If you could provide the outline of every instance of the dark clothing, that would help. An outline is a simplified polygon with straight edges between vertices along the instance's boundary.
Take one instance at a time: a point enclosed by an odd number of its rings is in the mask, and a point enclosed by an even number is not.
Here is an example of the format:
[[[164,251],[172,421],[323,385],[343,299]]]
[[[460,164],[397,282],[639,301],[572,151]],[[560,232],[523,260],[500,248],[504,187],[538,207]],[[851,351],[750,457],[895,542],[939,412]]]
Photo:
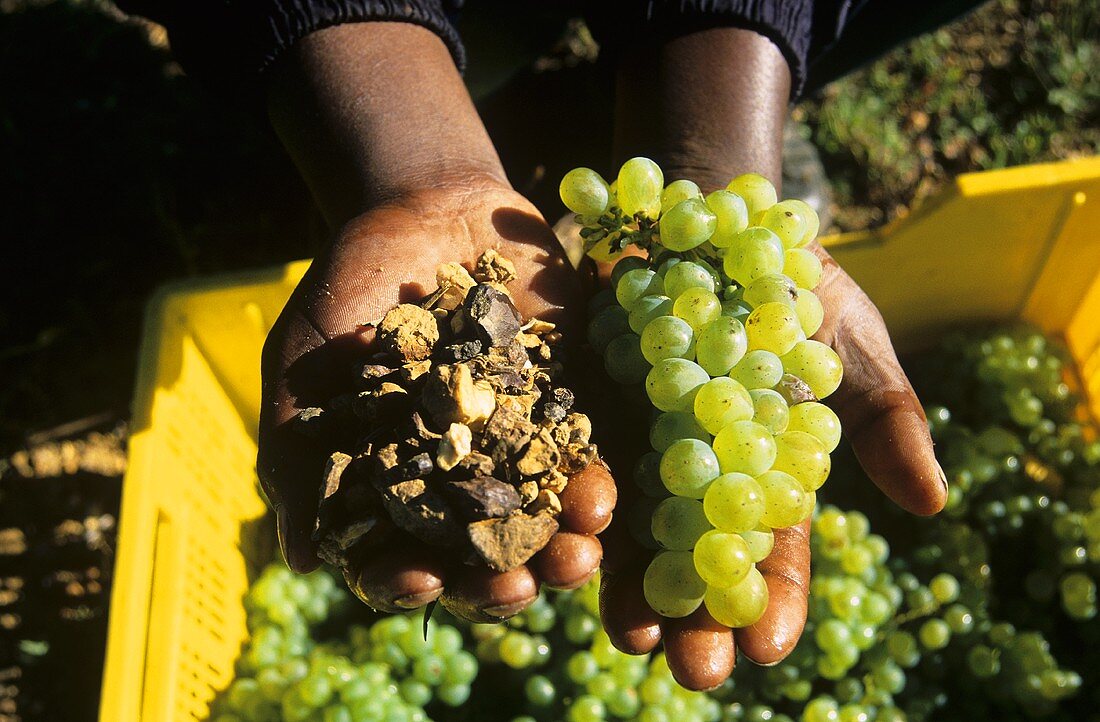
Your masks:
[[[613,53],[625,43],[644,43],[712,27],[731,26],[748,28],[771,38],[789,62],[792,76],[792,96],[796,99],[881,54],[901,41],[932,28],[979,4],[981,0],[930,0],[918,3],[895,0],[604,0],[589,3],[554,1],[549,5],[586,17],[604,52]],[[449,48],[460,70],[465,65],[466,53],[454,23],[464,0],[117,0],[124,9],[150,17],[167,26],[175,54],[189,71],[223,88],[248,83],[272,63],[281,52],[312,31],[342,23],[362,21],[403,21],[420,25],[437,34]],[[513,14],[522,4],[542,5],[528,0],[508,0]],[[501,26],[499,33],[506,34],[512,30]]]

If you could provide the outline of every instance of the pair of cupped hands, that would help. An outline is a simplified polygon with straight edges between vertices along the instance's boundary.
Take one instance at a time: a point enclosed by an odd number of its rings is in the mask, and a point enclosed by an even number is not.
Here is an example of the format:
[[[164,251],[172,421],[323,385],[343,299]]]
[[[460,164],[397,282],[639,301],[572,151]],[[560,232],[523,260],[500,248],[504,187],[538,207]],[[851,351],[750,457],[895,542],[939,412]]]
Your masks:
[[[320,564],[311,539],[326,448],[295,433],[289,424],[301,408],[318,404],[344,390],[353,359],[369,355],[374,336],[361,322],[378,318],[398,302],[412,302],[434,289],[436,267],[455,259],[469,265],[489,247],[515,262],[519,277],[508,287],[522,316],[554,321],[574,343],[583,338],[587,297],[596,290],[600,273],[589,261],[574,269],[549,225],[531,203],[497,178],[473,178],[399,196],[351,220],[313,263],[270,332],[262,354],[263,402],[260,423],[258,472],[276,512],[281,547],[289,567],[307,573]],[[617,391],[599,379],[602,368],[573,353],[570,373],[581,396],[580,408],[594,417],[594,437],[604,458],[573,477],[563,495],[560,532],[528,564],[505,574],[454,562],[405,533],[379,524],[361,544],[346,578],[350,589],[373,609],[390,612],[414,609],[438,600],[454,612],[475,622],[499,621],[517,613],[536,598],[540,583],[564,589],[579,586],[601,568],[601,617],[613,644],[627,653],[647,653],[663,641],[670,669],[681,684],[694,690],[715,687],[732,673],[737,650],[760,665],[783,659],[796,645],[806,620],[810,570],[809,522],[775,532],[774,552],[758,565],[768,584],[771,601],[761,621],[734,631],[715,622],[703,607],[684,619],[663,618],[649,609],[642,592],[642,575],[652,552],[637,545],[625,531],[625,513],[612,520],[615,503],[630,498],[632,462],[648,448],[644,422],[600,410],[617,402]],[[815,243],[825,271],[817,291],[826,312],[824,324],[814,337],[836,348],[846,369],[842,386],[829,401],[869,478],[898,505],[915,514],[935,514],[946,500],[946,482],[935,458],[923,410],[902,370],[878,311],[854,281]],[[603,393],[584,395],[583,388],[592,382]]]

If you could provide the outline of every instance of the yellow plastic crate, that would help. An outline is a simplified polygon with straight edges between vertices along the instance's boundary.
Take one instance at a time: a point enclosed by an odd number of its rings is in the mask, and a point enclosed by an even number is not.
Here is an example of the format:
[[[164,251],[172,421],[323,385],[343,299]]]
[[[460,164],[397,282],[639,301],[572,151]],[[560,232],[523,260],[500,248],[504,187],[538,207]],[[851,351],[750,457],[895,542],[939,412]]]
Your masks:
[[[241,601],[251,571],[271,555],[273,535],[254,482],[255,433],[260,395],[259,357],[264,336],[307,265],[302,261],[283,268],[167,287],[149,306],[135,405],[129,469],[125,481],[101,712],[103,722],[206,720],[210,701],[232,679],[234,663],[247,633]],[[965,175],[951,188],[910,216],[878,231],[830,237],[824,242],[879,306],[899,344],[907,348],[932,342],[948,326],[977,321],[1023,319],[1066,339],[1097,416],[1100,409],[1100,160],[1093,159]]]

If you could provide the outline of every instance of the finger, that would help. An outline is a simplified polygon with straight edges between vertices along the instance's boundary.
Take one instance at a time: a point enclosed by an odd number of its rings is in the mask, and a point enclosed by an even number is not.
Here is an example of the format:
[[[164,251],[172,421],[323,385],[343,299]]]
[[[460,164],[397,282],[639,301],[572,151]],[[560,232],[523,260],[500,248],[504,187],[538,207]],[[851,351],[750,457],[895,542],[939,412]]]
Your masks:
[[[454,573],[440,599],[441,603],[453,613],[472,622],[500,622],[518,613],[531,604],[538,595],[538,583],[528,566],[521,566],[507,572],[499,573],[483,566],[464,566]]]
[[[439,559],[440,555],[420,542],[406,535],[399,535],[399,540],[376,546],[365,551],[345,570],[345,579],[353,593],[369,606],[379,611],[394,612],[419,608],[437,599],[444,590],[445,569]]]
[[[617,499],[617,490],[609,469],[602,460],[597,459],[581,471],[572,476],[560,496],[562,508],[558,521],[564,529],[582,534],[596,534],[602,532],[610,524]]]
[[[317,555],[317,546],[312,537],[316,519],[318,491],[325,460],[325,453],[314,440],[306,439],[292,428],[292,423],[288,421],[269,433],[262,435],[257,467],[262,485],[275,511],[279,544],[284,559],[290,569],[298,573],[307,573],[317,568],[321,561]]]
[[[677,619],[663,619],[662,626],[666,658],[672,675],[680,685],[690,690],[700,691],[716,688],[730,676],[735,665],[736,649],[732,630],[714,620],[703,605],[687,617]]]
[[[772,553],[757,565],[767,584],[769,595],[768,606],[762,618],[751,626],[736,630],[735,635],[738,648],[749,658],[758,664],[769,665],[779,662],[793,650],[801,635],[807,618],[810,569],[810,554],[809,541],[810,519],[794,527],[775,530],[775,543]]]
[[[644,568],[640,566],[615,574],[604,572],[601,577],[600,592],[600,614],[602,623],[613,645],[619,650],[629,654],[646,654],[653,650],[661,640],[660,616],[650,608],[644,597],[642,583]]]
[[[531,566],[538,579],[551,588],[567,590],[578,588],[591,578],[599,568],[602,555],[602,548],[598,539],[594,536],[561,531],[552,537],[545,547],[532,559]]]
[[[828,402],[835,410],[862,466],[872,481],[898,505],[913,513],[924,515],[938,513],[946,501],[946,478],[935,457],[932,441],[922,407],[898,360],[881,316],[869,299],[829,256],[821,251],[826,273],[818,292],[829,311],[826,322],[816,336],[836,348],[844,367],[844,377],[840,388]]]

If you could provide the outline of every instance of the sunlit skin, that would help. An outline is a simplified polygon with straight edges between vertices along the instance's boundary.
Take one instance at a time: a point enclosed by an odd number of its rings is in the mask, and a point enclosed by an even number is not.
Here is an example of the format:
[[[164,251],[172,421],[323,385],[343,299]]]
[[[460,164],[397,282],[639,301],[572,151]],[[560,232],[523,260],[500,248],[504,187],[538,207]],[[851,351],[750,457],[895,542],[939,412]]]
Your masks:
[[[472,261],[489,246],[515,261],[520,278],[510,287],[521,313],[557,321],[574,338],[583,327],[585,288],[592,288],[592,268],[572,269],[539,211],[510,187],[493,147],[443,43],[426,29],[398,22],[334,26],[306,36],[269,73],[269,106],[272,122],[333,229],[333,240],[314,262],[281,315],[264,347],[259,469],[265,489],[276,508],[281,544],[290,568],[304,572],[319,564],[310,538],[316,505],[316,478],[324,452],[290,433],[287,423],[299,409],[326,397],[343,359],[365,352],[372,340],[358,322],[379,318],[392,304],[416,298],[434,287],[435,267],[450,260]],[[563,497],[562,531],[527,565],[507,574],[441,562],[438,555],[399,531],[379,525],[347,575],[350,587],[370,606],[389,611],[416,608],[437,599],[470,620],[502,619],[516,613],[534,600],[540,582],[562,587],[578,586],[603,563],[602,617],[615,645],[627,652],[646,653],[664,638],[670,668],[681,683],[696,690],[716,686],[732,672],[737,647],[758,663],[775,663],[791,651],[805,625],[809,571],[808,524],[777,532],[773,555],[759,564],[772,599],[763,620],[736,633],[718,624],[703,609],[682,620],[663,620],[649,610],[640,591],[646,556],[611,520],[617,494],[611,472],[625,480],[647,434],[629,428],[617,438],[597,437],[611,468],[595,464],[572,479]],[[624,57],[620,68],[615,151],[620,160],[643,153],[662,163],[666,181],[690,177],[707,193],[749,169],[779,180],[781,133],[791,81],[784,60],[769,40],[748,31],[720,28],[679,37],[642,59]],[[814,247],[825,268],[818,291],[827,315],[815,338],[835,346],[845,365],[845,382],[830,400],[869,475],[891,498],[913,513],[930,514],[942,507],[946,493],[919,403],[901,369],[876,308],[824,250]]]

